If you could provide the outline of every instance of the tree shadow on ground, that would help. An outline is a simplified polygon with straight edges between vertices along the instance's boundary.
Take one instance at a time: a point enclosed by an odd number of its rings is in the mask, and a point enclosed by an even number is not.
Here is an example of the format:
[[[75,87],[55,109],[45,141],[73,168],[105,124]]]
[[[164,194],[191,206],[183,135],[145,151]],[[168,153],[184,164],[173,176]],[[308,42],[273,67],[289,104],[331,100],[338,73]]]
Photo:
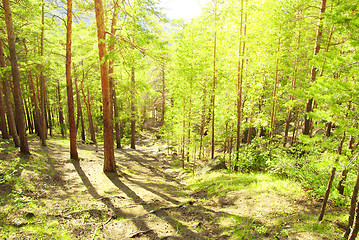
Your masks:
[[[142,204],[144,208],[147,212],[154,210],[150,205],[146,205],[144,201],[131,189],[120,180],[118,174],[116,173],[106,173],[106,175],[110,180],[116,187],[123,192],[136,203],[138,204]],[[159,211],[152,214],[154,214],[158,217],[167,222],[171,225],[173,229],[177,229],[179,225],[177,221],[170,216],[166,211]],[[190,236],[194,239],[202,239],[202,237],[197,233],[193,231],[186,226],[182,225],[182,232],[181,232],[183,237]],[[165,196],[169,200],[174,203],[179,203],[178,201]],[[164,195],[157,192],[161,197]]]

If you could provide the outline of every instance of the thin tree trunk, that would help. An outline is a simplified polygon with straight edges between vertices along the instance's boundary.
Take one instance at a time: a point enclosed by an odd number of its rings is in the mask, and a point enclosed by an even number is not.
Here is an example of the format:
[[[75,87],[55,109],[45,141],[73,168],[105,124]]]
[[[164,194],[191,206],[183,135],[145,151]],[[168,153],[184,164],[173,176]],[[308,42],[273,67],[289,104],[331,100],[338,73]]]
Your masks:
[[[10,135],[12,136],[15,146],[16,147],[20,147],[20,140],[17,132],[14,114],[13,107],[11,101],[9,83],[6,75],[3,79],[3,90],[6,110],[7,120],[9,128]],[[0,59],[1,67],[5,67],[5,59],[3,49],[2,41],[0,38]]]
[[[41,107],[41,118],[39,119],[39,123],[41,120],[41,125],[43,133],[43,137],[46,139],[41,139],[44,147],[46,144],[45,140],[47,139],[47,133],[48,125],[47,121],[46,100],[46,81],[44,75],[44,67],[42,64],[40,67],[40,83],[41,94],[40,98],[41,102],[40,101]],[[44,0],[42,0],[42,22],[41,33],[40,50],[40,54],[42,58],[44,55],[44,5]]]
[[[212,94],[211,102],[212,114],[212,125],[211,152],[211,159],[214,159],[215,143],[215,100],[216,80],[216,60],[217,40],[217,1],[215,0],[215,28],[214,37],[213,56],[213,75]]]
[[[3,139],[9,139],[10,137],[7,126],[7,122],[6,119],[3,95],[3,85],[1,79],[0,81],[0,125],[1,123],[0,127],[2,134]],[[5,60],[3,51],[1,37],[0,40],[0,59],[1,63],[0,65],[1,67],[5,67]]]
[[[95,144],[97,143],[95,133],[93,121],[92,116],[91,107],[91,103],[90,96],[89,87],[87,87],[87,99],[86,101],[86,97],[82,84],[82,91],[85,104],[87,111],[88,118],[89,124],[89,128],[91,137],[91,141]]]
[[[50,136],[52,136],[53,120],[52,122],[51,110],[49,105],[47,101],[47,105],[46,103],[47,107],[48,121],[48,127],[50,131]]]
[[[325,13],[327,0],[322,0],[321,5],[320,13],[319,15],[317,27],[317,32],[315,46],[313,55],[315,56],[319,53],[320,49],[321,39],[323,31],[323,23],[322,25],[323,14]],[[309,135],[312,127],[311,119],[309,118],[308,113],[312,112],[313,108],[313,98],[309,98],[307,102],[305,113],[304,125],[303,134],[305,135]],[[311,69],[311,82],[313,82],[316,80],[317,72],[317,68],[313,65]]]
[[[122,148],[121,143],[121,137],[119,123],[119,114],[117,100],[116,92],[115,88],[113,89],[114,107],[115,125],[115,130],[116,144],[118,149],[120,149]]]
[[[42,124],[44,124],[44,121],[41,121],[41,116],[39,108],[37,103],[37,99],[33,80],[32,73],[33,72],[29,71],[29,83],[31,94],[31,98],[34,105],[35,111],[35,118],[36,120],[38,133],[40,137],[41,142],[43,146],[46,146],[46,142],[45,131],[44,133],[45,128],[42,127]]]
[[[3,0],[3,5],[5,13],[5,19],[8,37],[9,48],[11,65],[13,80],[13,92],[15,107],[15,113],[18,124],[17,124],[20,141],[20,150],[22,154],[29,155],[30,153],[26,133],[25,119],[24,108],[22,99],[22,95],[20,85],[20,74],[17,61],[17,56],[15,44],[15,37],[12,19],[9,0]]]
[[[98,40],[99,56],[101,75],[102,98],[103,110],[104,137],[104,165],[103,172],[116,172],[116,167],[115,163],[113,137],[112,107],[112,95],[110,87],[108,71],[108,66],[107,62],[104,58],[106,54],[105,34],[104,15],[102,0],[95,0],[95,11],[97,28]]]
[[[71,53],[72,19],[72,0],[67,0],[67,30],[66,53],[66,74],[67,88],[68,106],[68,110],[70,130],[70,158],[75,160],[79,160],[77,149],[76,136],[75,120],[74,111],[74,107],[73,92],[71,74],[71,59],[72,53]]]
[[[33,131],[31,122],[30,113],[28,107],[28,105],[26,99],[24,99],[24,104],[27,121],[27,125],[29,130],[29,132],[31,135]]]
[[[162,67],[162,104],[161,121],[161,127],[163,127],[165,122],[165,103],[166,99],[165,92],[165,67],[163,62]]]
[[[131,69],[131,82],[132,86],[131,103],[131,148],[133,149],[137,148],[135,146],[135,141],[136,141],[135,137],[136,131],[135,126],[136,128],[136,115],[135,110],[136,112],[135,103],[135,70],[133,66]]]
[[[241,124],[242,119],[241,118],[242,106],[243,76],[243,61],[241,61],[241,59],[244,54],[243,52],[242,54],[242,47],[243,27],[243,10],[244,12],[243,4],[243,0],[241,0],[240,29],[240,38],[239,43],[238,58],[237,79],[237,122],[236,143],[236,163],[239,159],[239,151],[241,140],[240,134]],[[237,171],[238,170],[237,165],[235,162],[234,166],[234,170]]]
[[[318,221],[322,221],[324,216],[326,206],[329,196],[333,181],[335,176],[336,169],[337,168],[333,167],[330,179],[328,183],[328,184],[325,195],[323,201],[323,203],[320,215],[318,219]]]
[[[203,144],[204,131],[205,125],[206,113],[206,109],[207,105],[206,103],[207,87],[207,82],[206,78],[204,78],[203,91],[203,101],[202,116],[200,138],[200,143],[199,156],[199,160],[202,156]]]
[[[270,127],[271,131],[271,137],[275,136],[274,135],[275,127],[276,114],[277,96],[278,79],[279,67],[279,56],[276,61],[275,80],[273,94],[272,102],[271,119]],[[281,52],[280,51],[281,39],[281,33],[280,35],[281,30],[280,28],[279,33],[277,49],[277,53]]]
[[[283,147],[285,147],[286,146],[289,133],[290,123],[292,119],[293,109],[294,108],[291,108],[288,113],[286,120],[285,134],[283,142]],[[296,82],[298,69],[297,66],[299,58],[299,54],[297,54],[295,62],[294,67],[293,75],[292,86],[291,86],[293,90],[296,88]],[[298,36],[297,51],[299,50],[301,41],[301,31],[299,30]],[[292,100],[294,100],[294,96],[292,94],[290,98]]]
[[[86,142],[85,131],[83,115],[82,111],[82,107],[80,97],[80,95],[77,82],[77,78],[75,76],[75,87],[77,103],[77,110],[78,120],[76,128],[78,129],[79,122],[81,122],[81,138],[83,143],[85,143]]]
[[[349,236],[350,232],[351,232],[355,217],[355,212],[358,195],[359,189],[359,174],[358,172],[356,182],[354,187],[351,199],[351,204],[349,214],[348,224],[344,237],[346,240]]]
[[[114,62],[113,60],[109,60],[109,74],[110,90],[112,93],[112,98],[113,108],[111,106],[111,110],[113,109],[115,119],[114,121],[115,125],[115,131],[116,145],[119,150],[122,146],[121,145],[121,141],[119,129],[119,118],[118,120],[119,115],[117,107],[117,100],[116,96],[115,83],[112,75],[114,71]],[[114,8],[112,17],[111,28],[111,36],[115,36],[116,32],[117,16],[118,11],[117,10],[117,0],[114,4]],[[112,39],[109,45],[109,52],[115,51],[114,50],[114,43],[115,39]]]
[[[354,221],[353,226],[351,230],[350,237],[349,235],[348,240],[355,240],[358,234],[359,228],[359,200],[356,205],[357,205],[356,210],[356,215]]]
[[[59,118],[59,122],[61,131],[61,135],[63,139],[65,136],[65,126],[64,121],[63,110],[61,101],[62,99],[61,100],[61,95],[60,82],[58,81],[57,89],[58,97],[58,104]]]

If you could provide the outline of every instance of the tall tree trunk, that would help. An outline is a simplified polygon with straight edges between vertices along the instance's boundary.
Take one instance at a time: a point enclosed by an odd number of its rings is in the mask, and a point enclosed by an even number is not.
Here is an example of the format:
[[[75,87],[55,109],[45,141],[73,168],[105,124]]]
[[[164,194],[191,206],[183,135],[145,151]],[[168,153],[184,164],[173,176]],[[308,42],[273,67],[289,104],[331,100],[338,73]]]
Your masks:
[[[95,134],[93,120],[91,110],[91,103],[90,96],[89,87],[87,87],[87,99],[86,101],[86,97],[82,84],[82,91],[85,104],[87,111],[88,119],[89,123],[89,127],[91,139],[91,141],[95,144],[97,143]]]
[[[335,176],[336,169],[337,168],[333,167],[330,179],[328,183],[327,187],[323,201],[323,203],[320,215],[318,219],[318,221],[322,221],[324,216],[326,206],[329,196],[333,181]]]
[[[121,147],[121,142],[119,126],[119,122],[118,115],[119,117],[117,106],[117,102],[115,88],[115,84],[112,74],[113,76],[114,68],[114,62],[113,60],[109,60],[109,76],[110,90],[112,94],[112,99],[113,107],[111,107],[111,110],[113,110],[113,114],[115,118],[114,122],[115,124],[115,131],[116,145],[119,150]],[[117,0],[114,4],[114,8],[112,17],[111,28],[111,36],[115,36],[116,32],[117,16],[118,13],[117,8]],[[109,52],[115,51],[114,50],[114,45],[115,39],[112,39],[109,45]]]
[[[42,117],[38,106],[37,100],[34,83],[33,80],[32,73],[33,72],[29,71],[29,83],[31,95],[31,98],[34,105],[35,111],[35,116],[37,127],[38,133],[40,137],[41,142],[43,146],[47,146],[46,145],[45,128],[41,125],[45,123],[46,122],[42,121]]]
[[[356,182],[354,187],[351,199],[351,204],[349,214],[348,224],[347,229],[345,233],[344,238],[346,239],[348,238],[352,228],[354,222],[355,216],[355,212],[358,195],[359,189],[359,174],[358,172]]]
[[[71,60],[72,52],[71,54],[72,30],[72,0],[67,0],[67,30],[66,53],[66,76],[67,86],[68,108],[68,114],[70,129],[70,158],[75,160],[79,160],[77,149],[76,136],[75,120],[74,111],[74,106],[73,93],[71,73]]]
[[[6,119],[3,95],[3,85],[1,79],[0,81],[0,122],[1,126],[0,127],[2,134],[3,139],[9,139],[10,137],[7,126],[7,122]],[[2,41],[0,37],[0,67],[5,67],[5,60],[2,45]]]
[[[59,119],[60,129],[62,138],[66,137],[65,136],[65,129],[64,118],[62,105],[61,101],[61,99],[62,101],[61,96],[60,81],[58,81],[57,89],[58,99],[58,103]]]
[[[115,125],[115,129],[116,145],[118,149],[120,149],[122,148],[121,143],[121,137],[119,123],[119,112],[118,108],[116,92],[115,87],[113,90],[114,105],[114,109]]]
[[[237,80],[237,109],[237,119],[236,140],[236,161],[240,160],[239,159],[239,151],[241,140],[240,135],[241,123],[242,119],[241,118],[242,106],[243,76],[243,61],[241,61],[242,55],[243,57],[242,48],[243,27],[243,10],[244,12],[243,0],[241,0],[240,29],[239,45],[238,56]],[[238,170],[237,165],[238,164],[234,164],[234,170],[236,171]]]
[[[165,92],[165,66],[163,61],[162,67],[162,92],[161,90],[162,96],[162,104],[161,121],[161,127],[163,127],[165,122],[165,103],[166,99]],[[165,60],[163,59],[164,62]]]
[[[50,136],[52,136],[53,123],[51,113],[51,109],[48,102],[47,102],[46,106],[47,104],[48,123],[48,127],[50,131]]]
[[[95,0],[95,11],[97,28],[98,40],[99,56],[101,75],[102,98],[103,108],[104,139],[104,165],[103,172],[116,172],[116,167],[115,163],[113,137],[112,108],[112,95],[110,87],[108,72],[108,66],[107,62],[104,58],[106,53],[105,34],[104,15],[102,0]]]
[[[28,129],[29,129],[29,133],[32,134],[33,132],[33,130],[30,116],[30,112],[28,106],[27,101],[28,100],[24,99],[24,104],[26,116]]]
[[[10,7],[9,0],[3,0],[3,5],[5,13],[5,19],[7,31],[11,65],[13,80],[13,92],[15,107],[15,113],[18,124],[17,124],[20,141],[20,150],[22,154],[29,155],[30,153],[26,133],[25,119],[24,108],[22,99],[22,95],[20,85],[20,73],[18,68],[16,48],[15,45],[15,37],[12,19]]]
[[[359,201],[357,201],[356,208],[356,214],[350,234],[348,238],[348,240],[355,240],[357,237],[359,229]]]
[[[207,96],[207,80],[208,79],[204,78],[203,91],[203,99],[202,116],[200,134],[200,144],[199,155],[199,159],[203,156],[202,152],[204,152],[203,148],[203,138],[205,134],[204,127],[205,129],[206,119],[206,112],[207,104],[206,100]]]
[[[9,83],[6,76],[3,79],[3,90],[6,110],[7,120],[9,128],[10,135],[12,136],[15,146],[16,147],[20,147],[20,140],[17,132],[14,114],[13,108],[11,100],[11,96],[10,92]],[[5,59],[3,49],[2,41],[0,38],[0,59],[1,67],[5,67]]]
[[[77,106],[77,112],[79,120],[81,123],[81,138],[83,143],[85,143],[86,142],[85,131],[83,115],[82,111],[82,107],[80,97],[80,95],[77,82],[77,78],[75,76],[75,88],[76,92]],[[79,121],[77,124],[79,125]],[[78,129],[78,126],[77,127]]]
[[[215,5],[215,10],[214,8],[215,16],[215,24],[214,37],[213,56],[213,75],[212,94],[211,102],[212,114],[212,125],[211,152],[211,159],[214,159],[215,143],[215,100],[216,80],[216,63],[217,39],[217,0],[214,1]]]
[[[271,137],[275,136],[274,135],[275,127],[276,114],[277,96],[278,79],[279,67],[279,57],[277,57],[276,64],[275,76],[275,80],[273,94],[272,102],[271,119],[271,123],[270,127],[271,131]],[[281,39],[281,28],[279,31],[278,43],[277,50],[278,55],[280,51]]]
[[[290,123],[292,119],[293,112],[293,108],[291,108],[288,112],[288,114],[286,120],[285,134],[283,142],[283,147],[285,147],[287,143],[288,135],[289,133]],[[296,87],[296,81],[298,68],[297,67],[298,62],[299,58],[299,54],[297,54],[294,66],[293,76],[291,89],[292,87],[293,91]],[[297,51],[298,51],[300,47],[301,37],[301,32],[299,29],[298,36]],[[289,99],[294,100],[294,96],[292,94]]]
[[[324,12],[325,14],[327,0],[322,0],[320,12],[317,27],[317,32],[315,46],[313,55],[315,56],[319,53],[320,49],[321,39],[323,31],[323,25],[322,21]],[[307,102],[305,113],[304,125],[303,134],[305,135],[309,135],[312,126],[311,120],[308,115],[308,113],[312,112],[313,108],[313,98],[309,98]],[[311,69],[311,82],[313,82],[316,80],[317,72],[317,68],[313,65]]]
[[[41,94],[40,98],[41,102],[41,118],[39,119],[39,123],[41,120],[41,125],[43,133],[44,140],[42,139],[41,138],[42,143],[46,145],[45,141],[47,138],[47,129],[48,129],[46,105],[46,82],[44,74],[44,69],[43,62],[40,67],[40,84]],[[42,0],[42,20],[41,35],[40,52],[42,58],[44,55],[44,5],[44,0]]]
[[[136,128],[136,116],[135,97],[135,92],[136,94],[135,85],[135,69],[133,66],[131,69],[131,83],[132,87],[131,102],[131,148],[133,149],[137,148],[135,146],[135,135],[136,131],[135,126]]]

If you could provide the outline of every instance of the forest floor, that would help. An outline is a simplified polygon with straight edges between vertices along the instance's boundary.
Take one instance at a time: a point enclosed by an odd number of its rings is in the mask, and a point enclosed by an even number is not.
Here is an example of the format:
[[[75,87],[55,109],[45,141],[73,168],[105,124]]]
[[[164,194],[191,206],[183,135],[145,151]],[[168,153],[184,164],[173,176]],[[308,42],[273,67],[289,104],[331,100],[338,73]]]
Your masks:
[[[158,143],[149,135],[138,142],[137,150],[127,148],[115,150],[117,173],[106,174],[102,173],[103,161],[103,146],[78,143],[80,161],[69,160],[68,140],[54,138],[47,141],[48,147],[41,147],[39,141],[32,136],[30,142],[32,155],[27,158],[21,157],[9,143],[2,142],[0,157],[0,239],[190,239],[341,239],[343,222],[337,216],[346,216],[341,208],[328,206],[326,221],[316,222],[322,203],[308,197],[302,190],[286,180],[274,179],[263,174],[232,174],[221,171],[191,178],[189,173],[184,171],[174,164],[173,155],[168,153],[168,146]],[[235,183],[239,187],[231,190],[222,186]]]

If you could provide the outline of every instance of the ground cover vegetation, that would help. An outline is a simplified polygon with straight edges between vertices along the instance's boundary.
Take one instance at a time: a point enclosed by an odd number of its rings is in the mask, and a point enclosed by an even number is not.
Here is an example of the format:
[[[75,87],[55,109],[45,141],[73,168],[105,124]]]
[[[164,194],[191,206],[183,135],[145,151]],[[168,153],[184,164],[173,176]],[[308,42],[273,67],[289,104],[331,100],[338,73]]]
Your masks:
[[[2,134],[0,161],[0,235],[7,239],[41,238],[68,239],[120,239],[124,238],[153,239],[283,239],[355,239],[359,229],[359,211],[357,198],[359,186],[358,119],[359,89],[357,81],[359,70],[358,51],[359,2],[352,0],[211,0],[199,15],[191,20],[168,20],[155,0],[55,1],[24,0],[13,2],[3,0],[0,4],[0,130]],[[222,163],[222,170],[212,172],[200,171],[215,161]]]

